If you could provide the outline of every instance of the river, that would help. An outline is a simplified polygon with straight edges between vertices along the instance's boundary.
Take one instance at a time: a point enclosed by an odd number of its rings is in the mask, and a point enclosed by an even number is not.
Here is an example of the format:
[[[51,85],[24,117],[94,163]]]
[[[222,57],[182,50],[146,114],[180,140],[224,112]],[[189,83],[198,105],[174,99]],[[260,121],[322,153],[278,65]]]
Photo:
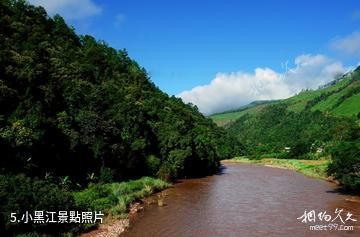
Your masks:
[[[222,236],[226,237],[239,236],[249,237],[254,236],[308,236],[360,236],[360,198],[339,193],[335,185],[328,182],[307,177],[296,172],[288,170],[254,165],[226,163],[221,173],[205,178],[182,180],[175,184],[173,188],[168,189],[163,192],[165,204],[162,208],[155,204],[147,205],[144,210],[131,218],[131,228],[122,236],[129,237],[149,237],[153,236],[166,237],[214,237]],[[312,216],[308,215],[307,223],[302,222],[303,218],[297,219],[305,213],[316,213],[315,222],[309,222]],[[334,230],[336,222],[339,226],[353,226],[354,230]],[[310,230],[310,226],[326,225],[327,230]],[[345,222],[348,212],[353,215],[349,218],[357,221],[349,220]],[[327,221],[326,221],[330,216],[332,220]],[[339,217],[335,212],[337,208]],[[345,223],[341,223],[341,218]]]

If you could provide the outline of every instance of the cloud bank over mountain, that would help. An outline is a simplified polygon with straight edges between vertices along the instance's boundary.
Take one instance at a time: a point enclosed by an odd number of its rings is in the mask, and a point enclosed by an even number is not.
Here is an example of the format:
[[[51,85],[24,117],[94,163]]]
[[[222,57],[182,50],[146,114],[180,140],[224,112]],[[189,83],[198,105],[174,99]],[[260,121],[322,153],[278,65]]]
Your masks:
[[[197,105],[200,111],[207,115],[214,113],[237,108],[256,100],[264,100],[283,99],[291,96],[299,92],[304,89],[315,89],[320,86],[331,81],[337,76],[348,70],[338,61],[321,54],[312,55],[310,54],[304,54],[295,58],[293,68],[288,69],[283,73],[277,72],[270,68],[257,68],[251,73],[242,72],[222,73],[218,73],[212,81],[207,85],[197,86],[188,91],[184,91],[177,95],[185,102]]]

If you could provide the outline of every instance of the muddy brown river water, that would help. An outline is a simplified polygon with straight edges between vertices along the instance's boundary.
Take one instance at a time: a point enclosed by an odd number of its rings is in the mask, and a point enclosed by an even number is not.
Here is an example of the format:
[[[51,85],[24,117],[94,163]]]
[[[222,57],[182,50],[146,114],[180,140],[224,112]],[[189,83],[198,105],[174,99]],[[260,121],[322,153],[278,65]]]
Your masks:
[[[123,236],[128,237],[149,237],[153,236],[166,237],[178,236],[183,237],[222,237],[242,236],[246,237],[257,236],[289,236],[293,237],[302,236],[360,236],[360,197],[341,194],[337,191],[337,187],[332,183],[307,177],[301,174],[288,170],[254,165],[226,163],[221,174],[199,179],[182,180],[171,188],[164,191],[166,205],[160,208],[157,204],[147,205],[144,210],[131,219],[131,227]],[[297,219],[303,215],[305,211],[309,212],[307,223],[302,222],[303,218]],[[310,230],[310,226],[325,226],[327,230]],[[353,215],[349,218],[358,221],[346,220],[348,211]],[[339,228],[352,228],[347,226],[353,226],[353,230],[339,230]],[[343,210],[338,217],[335,210]],[[312,219],[315,212],[315,222],[308,222]],[[341,219],[346,223],[342,223]]]

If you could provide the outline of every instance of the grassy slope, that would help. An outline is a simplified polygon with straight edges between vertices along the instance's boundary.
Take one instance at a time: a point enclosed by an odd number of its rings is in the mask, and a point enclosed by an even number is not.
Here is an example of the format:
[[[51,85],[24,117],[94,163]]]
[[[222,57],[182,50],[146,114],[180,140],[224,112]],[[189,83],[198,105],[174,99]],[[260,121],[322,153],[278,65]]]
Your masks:
[[[312,90],[303,92],[297,95],[284,100],[285,101],[281,102],[287,104],[290,111],[299,112],[305,109],[306,104],[311,100],[322,94],[329,93],[335,93],[331,95],[339,98],[343,93],[346,93],[346,90],[341,90],[341,89],[345,88],[346,89],[351,79],[352,78],[348,77],[343,80],[340,81],[334,85],[324,88],[316,90]],[[316,104],[310,109],[314,110],[318,109],[313,107],[327,107],[332,108],[330,107],[334,106],[337,101],[337,99],[332,102],[333,103],[329,103],[330,99],[328,102],[329,97],[324,100],[323,100]],[[341,91],[337,92],[336,93],[337,90]],[[324,110],[319,109],[319,110],[324,111]]]
[[[347,99],[338,107],[331,111],[335,114],[338,115],[350,116],[355,115],[357,115],[360,111],[360,93],[358,93],[353,96]]]
[[[237,157],[230,160],[225,160],[222,162],[237,162],[242,163],[255,164],[267,166],[287,169],[296,171],[311,177],[323,179],[328,179],[326,172],[327,167],[329,162],[328,160],[307,160],[287,159],[283,159],[267,158],[258,160],[258,159],[254,160],[243,157]]]
[[[213,120],[216,123],[221,126],[223,126],[230,122],[232,122],[236,120],[246,114],[251,114],[259,112],[262,109],[267,106],[267,105],[276,103],[278,101],[257,101],[250,103],[250,104],[238,109],[238,110],[221,113],[215,114],[210,116]]]
[[[226,113],[218,114],[211,116],[214,122],[221,126],[223,126],[230,122],[233,122],[239,118],[246,114],[252,114],[256,113],[266,106],[267,105],[258,105],[242,111],[238,111]]]
[[[347,75],[341,80],[334,84],[321,89],[305,91],[300,93],[299,94],[284,100],[272,103],[282,103],[287,105],[289,111],[299,112],[305,109],[308,102],[322,95],[327,95],[318,102],[313,105],[310,109],[313,111],[317,110],[330,113],[339,116],[350,116],[357,115],[360,111],[360,93],[355,94],[341,102],[341,97],[349,93],[352,89],[360,87],[360,79],[358,75],[356,76],[357,80],[352,80],[354,75]],[[263,109],[268,104],[259,104],[261,105],[256,105],[249,108],[238,111],[226,112],[210,116],[218,125],[222,126],[239,118],[246,114],[254,114]]]

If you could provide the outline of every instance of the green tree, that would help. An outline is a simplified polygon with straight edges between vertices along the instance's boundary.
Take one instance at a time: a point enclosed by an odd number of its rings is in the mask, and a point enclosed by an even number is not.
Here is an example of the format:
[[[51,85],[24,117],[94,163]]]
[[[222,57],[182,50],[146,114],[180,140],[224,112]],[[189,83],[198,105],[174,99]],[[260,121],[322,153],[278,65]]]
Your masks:
[[[331,154],[332,160],[328,168],[328,174],[333,176],[343,184],[345,188],[351,191],[360,192],[360,141],[355,142],[343,142],[339,144],[332,150]]]

